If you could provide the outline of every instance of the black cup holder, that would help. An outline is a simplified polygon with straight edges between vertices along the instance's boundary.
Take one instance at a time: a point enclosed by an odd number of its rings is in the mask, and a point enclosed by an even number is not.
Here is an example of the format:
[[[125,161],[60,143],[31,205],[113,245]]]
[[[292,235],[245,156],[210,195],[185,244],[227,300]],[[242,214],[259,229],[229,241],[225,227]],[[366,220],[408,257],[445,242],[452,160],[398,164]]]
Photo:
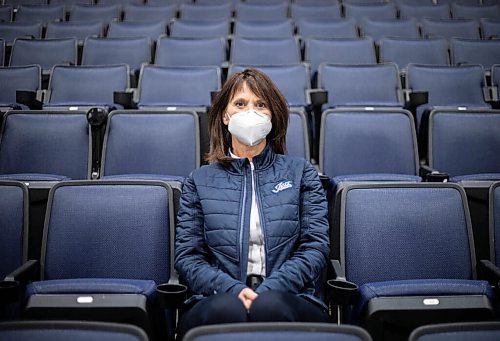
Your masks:
[[[185,285],[179,284],[164,283],[157,286],[156,290],[160,304],[164,308],[180,308],[187,297],[187,288]]]
[[[358,287],[355,283],[343,280],[333,279],[326,281],[330,292],[332,302],[337,305],[346,305],[350,304],[352,298],[357,291]]]
[[[6,304],[11,303],[18,301],[19,297],[19,283],[15,281],[11,281],[3,280],[4,281],[0,281],[0,303]]]

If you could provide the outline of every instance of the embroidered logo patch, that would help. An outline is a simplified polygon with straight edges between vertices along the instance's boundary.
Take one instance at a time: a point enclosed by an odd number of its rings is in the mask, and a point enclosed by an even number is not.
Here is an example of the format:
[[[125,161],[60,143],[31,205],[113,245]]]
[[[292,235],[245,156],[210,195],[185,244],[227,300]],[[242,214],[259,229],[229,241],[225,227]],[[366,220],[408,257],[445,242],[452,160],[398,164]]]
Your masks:
[[[285,182],[281,182],[276,185],[274,190],[271,191],[274,193],[279,193],[279,192],[292,187],[293,186],[291,182],[292,181],[283,181]]]

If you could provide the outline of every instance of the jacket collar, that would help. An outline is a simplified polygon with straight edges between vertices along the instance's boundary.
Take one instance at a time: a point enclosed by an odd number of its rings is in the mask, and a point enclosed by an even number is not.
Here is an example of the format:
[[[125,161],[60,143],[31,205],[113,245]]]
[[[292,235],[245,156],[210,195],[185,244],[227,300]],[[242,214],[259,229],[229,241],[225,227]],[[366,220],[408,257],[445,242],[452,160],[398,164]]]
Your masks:
[[[253,157],[253,163],[256,170],[262,170],[268,167],[273,163],[275,158],[275,154],[270,145],[268,143],[260,155]],[[242,173],[244,168],[249,164],[248,158],[235,158],[228,164],[227,169],[229,172],[238,174]]]

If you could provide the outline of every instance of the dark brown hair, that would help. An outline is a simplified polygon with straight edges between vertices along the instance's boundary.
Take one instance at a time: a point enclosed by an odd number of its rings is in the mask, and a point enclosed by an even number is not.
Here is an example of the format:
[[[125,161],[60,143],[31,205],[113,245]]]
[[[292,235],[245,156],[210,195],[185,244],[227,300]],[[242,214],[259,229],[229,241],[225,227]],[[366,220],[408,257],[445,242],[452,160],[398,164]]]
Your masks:
[[[216,95],[211,108],[208,114],[208,127],[210,142],[210,150],[205,159],[210,163],[218,162],[227,163],[232,159],[228,156],[228,151],[231,146],[231,135],[223,121],[224,115],[227,107],[234,95],[242,89],[244,84],[257,96],[266,102],[271,113],[272,130],[267,136],[267,142],[276,154],[286,154],[286,134],[288,123],[288,108],[286,100],[277,87],[267,75],[256,69],[250,68],[241,72],[233,74],[225,83],[220,92]]]

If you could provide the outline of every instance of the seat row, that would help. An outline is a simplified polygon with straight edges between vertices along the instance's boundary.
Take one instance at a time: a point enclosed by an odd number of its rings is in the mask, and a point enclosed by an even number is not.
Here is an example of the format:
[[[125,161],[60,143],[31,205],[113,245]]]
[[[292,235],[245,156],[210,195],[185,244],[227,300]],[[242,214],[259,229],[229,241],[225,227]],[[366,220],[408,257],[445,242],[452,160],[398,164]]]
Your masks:
[[[178,8],[176,4],[145,5],[140,1],[129,1],[125,2],[112,0],[93,5],[76,3],[69,4],[53,2],[49,5],[19,5],[14,12],[12,5],[6,5],[1,9],[3,21],[40,21],[45,23],[56,20],[60,21],[94,20],[109,22],[122,19],[122,11],[125,20],[146,19],[160,19],[169,20],[177,18],[193,20],[227,20],[233,17],[239,20],[256,20],[261,21],[291,18],[295,20],[308,19],[372,18],[381,19],[414,18],[430,17],[435,18],[475,19],[484,18],[498,18],[500,9],[498,2],[493,1],[489,4],[468,4],[454,3],[450,5],[445,3],[437,5],[430,3],[397,4],[383,1],[367,3],[347,2],[340,5],[336,2],[315,4],[279,2],[273,3],[257,3],[239,2],[234,7],[230,1],[215,3],[209,1],[193,3],[183,3]],[[154,14],[155,9],[160,13]]]
[[[175,320],[165,326],[167,316],[162,310],[175,308],[174,294],[160,285],[168,282],[171,288],[180,288],[172,264],[175,210],[180,190],[173,182],[134,180],[63,181],[51,187],[48,199],[40,268],[37,259],[27,257],[27,242],[31,228],[27,223],[29,200],[28,187],[21,182],[3,180],[0,184],[0,199],[5,209],[0,212],[5,229],[0,240],[5,257],[1,258],[2,273],[1,306],[16,297],[5,295],[6,290],[17,290],[28,299],[22,307],[26,319],[103,320],[136,324],[153,339],[163,339],[175,333]],[[342,189],[335,216],[339,219],[330,229],[332,250],[330,275],[331,299],[334,317],[342,323],[357,324],[369,331],[375,340],[404,340],[412,330],[420,325],[439,322],[487,321],[496,318],[494,306],[499,303],[494,294],[500,279],[486,269],[496,269],[499,251],[495,236],[491,238],[491,260],[476,260],[469,211],[464,189],[456,184],[378,182],[351,184]],[[489,186],[492,222],[489,233],[498,233],[500,182]]]

